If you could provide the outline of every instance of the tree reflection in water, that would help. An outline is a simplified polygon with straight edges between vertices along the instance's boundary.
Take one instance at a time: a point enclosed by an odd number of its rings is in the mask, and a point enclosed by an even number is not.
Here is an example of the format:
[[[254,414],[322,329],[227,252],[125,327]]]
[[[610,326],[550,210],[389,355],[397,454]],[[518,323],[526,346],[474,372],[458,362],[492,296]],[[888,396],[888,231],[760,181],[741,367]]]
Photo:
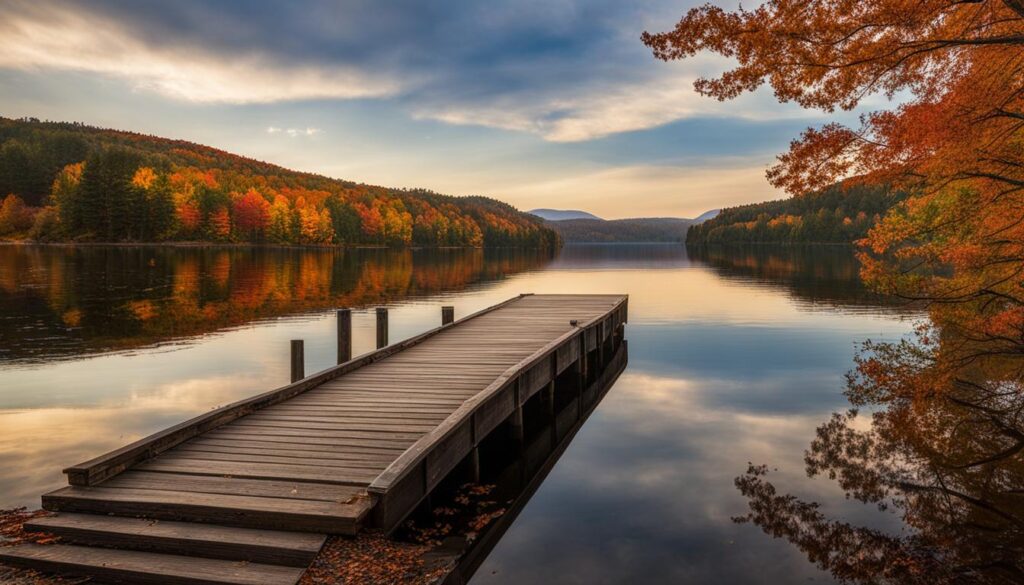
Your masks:
[[[255,322],[339,307],[362,307],[461,290],[516,273],[541,268],[551,260],[551,253],[522,249],[359,249],[114,247],[0,246],[0,349],[0,362],[40,362],[150,346],[185,339]]]
[[[901,535],[828,518],[818,505],[778,491],[767,479],[767,467],[753,465],[735,483],[749,502],[750,511],[736,521],[754,523],[772,536],[786,538],[806,553],[809,559],[843,582],[874,583],[987,583],[995,584],[1024,582],[1024,397],[1019,359],[1011,352],[992,352],[990,343],[981,345],[923,326],[915,340],[892,344],[866,344],[855,369],[848,377],[847,395],[854,408],[846,413],[837,413],[820,427],[805,456],[808,477],[824,476],[837,482],[848,496],[898,514],[908,529]],[[868,407],[871,416],[859,416],[856,409]]]

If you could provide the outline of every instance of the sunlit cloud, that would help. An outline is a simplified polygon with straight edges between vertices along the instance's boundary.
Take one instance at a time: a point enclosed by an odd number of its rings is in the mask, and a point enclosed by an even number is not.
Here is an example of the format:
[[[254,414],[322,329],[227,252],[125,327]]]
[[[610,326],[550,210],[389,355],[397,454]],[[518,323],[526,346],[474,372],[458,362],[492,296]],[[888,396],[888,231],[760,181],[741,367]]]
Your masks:
[[[0,67],[25,70],[48,69],[90,72],[124,79],[140,90],[154,91],[170,97],[197,102],[232,103],[258,103],[329,98],[344,99],[392,95],[399,90],[399,82],[384,76],[371,74],[346,64],[310,65],[285,61],[254,50],[232,55],[218,54],[199,45],[147,43],[118,22],[88,12],[33,9],[22,3],[14,2],[0,9]]]
[[[537,90],[528,95],[497,96],[488,102],[458,104],[450,106],[422,106],[413,113],[419,119],[434,119],[453,124],[482,126],[534,133],[551,142],[575,142],[591,140],[619,133],[646,129],[697,116],[729,116],[752,120],[810,117],[811,113],[790,105],[779,104],[766,92],[744,96],[728,104],[697,94],[692,87],[695,76],[673,74],[634,81],[618,80],[596,83],[586,87],[572,86]]]
[[[607,218],[665,216],[694,217],[707,210],[751,201],[781,198],[785,195],[771,186],[765,178],[765,170],[771,159],[765,155],[764,162],[759,164],[753,160],[717,160],[710,163],[683,166],[631,165],[597,169],[591,172],[569,173],[559,177],[505,185],[494,195],[514,200],[525,208],[548,207],[555,201],[563,207],[586,209]],[[623,196],[643,192],[643,197]]]
[[[322,133],[322,129],[313,127],[299,128],[282,128],[274,126],[270,126],[265,129],[268,134],[282,134],[292,138],[302,136],[310,137]]]
[[[703,55],[685,62],[668,65],[654,62],[637,38],[641,24],[630,10],[605,7],[614,13],[622,10],[627,22],[610,31],[598,28],[574,37],[561,29],[579,25],[581,16],[567,4],[551,14],[561,25],[542,24],[518,9],[487,11],[483,31],[459,31],[470,48],[463,51],[439,44],[428,32],[410,42],[428,43],[439,50],[431,67],[418,66],[420,47],[399,53],[382,46],[374,58],[349,48],[369,41],[359,36],[370,33],[351,28],[349,14],[334,38],[310,33],[289,44],[289,51],[274,43],[258,42],[259,37],[302,34],[294,26],[317,27],[323,23],[271,21],[271,15],[246,21],[250,14],[229,14],[243,21],[247,34],[212,39],[210,29],[198,32],[184,29],[180,23],[168,23],[146,9],[101,11],[88,4],[58,3],[41,7],[16,0],[0,6],[0,68],[24,70],[49,69],[95,73],[125,80],[135,89],[193,102],[238,104],[364,98],[397,98],[414,118],[532,133],[552,142],[579,142],[630,131],[642,130],[697,116],[720,115],[754,119],[800,116],[800,109],[776,104],[769,94],[746,96],[727,105],[695,94],[691,83],[698,76],[724,67],[724,59]],[[570,47],[566,55],[537,61],[530,56],[531,43],[548,40],[545,35],[562,35]],[[522,55],[512,52],[484,65],[471,57],[474,51],[487,53],[497,41],[521,45]],[[393,15],[378,25],[386,36],[391,26],[400,31],[410,24]],[[226,16],[231,11],[208,8],[207,21]],[[181,5],[182,14],[194,17],[195,7]],[[334,10],[316,4],[309,8],[331,14]],[[281,133],[297,137],[302,131],[281,129]],[[591,50],[606,52],[600,60],[594,60]]]

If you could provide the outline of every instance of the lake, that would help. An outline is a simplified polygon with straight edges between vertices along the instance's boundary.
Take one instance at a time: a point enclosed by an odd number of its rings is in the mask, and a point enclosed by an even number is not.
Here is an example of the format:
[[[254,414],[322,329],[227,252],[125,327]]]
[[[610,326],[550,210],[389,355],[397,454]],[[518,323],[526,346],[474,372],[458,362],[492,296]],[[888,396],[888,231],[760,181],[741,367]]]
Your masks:
[[[289,339],[305,339],[307,373],[334,365],[336,307],[354,307],[354,354],[374,347],[374,306],[389,306],[392,343],[438,325],[441,305],[455,305],[457,318],[522,293],[629,293],[629,365],[472,580],[478,584],[683,582],[692,583],[784,583],[833,581],[789,542],[767,536],[755,525],[733,521],[749,508],[733,482],[752,464],[768,464],[777,488],[819,502],[829,516],[886,530],[900,530],[899,516],[847,499],[834,481],[806,476],[803,457],[817,427],[848,406],[842,391],[859,342],[896,339],[906,335],[920,314],[863,290],[852,250],[841,247],[687,249],[680,245],[569,245],[554,257],[509,250],[312,250],[209,248],[0,246],[0,507],[39,506],[39,494],[65,484],[60,470],[219,405],[288,383]]]

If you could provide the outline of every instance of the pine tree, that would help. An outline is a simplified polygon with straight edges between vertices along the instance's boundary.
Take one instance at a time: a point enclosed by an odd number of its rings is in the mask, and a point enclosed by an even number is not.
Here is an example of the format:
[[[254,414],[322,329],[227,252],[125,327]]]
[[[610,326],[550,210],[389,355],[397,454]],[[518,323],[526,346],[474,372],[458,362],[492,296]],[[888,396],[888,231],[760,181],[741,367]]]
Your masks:
[[[135,236],[132,229],[139,224],[137,201],[137,192],[131,183],[138,165],[138,157],[126,149],[113,147],[96,153],[87,160],[82,175],[80,190],[83,202],[81,212],[83,227],[85,231],[102,241],[118,241]]]

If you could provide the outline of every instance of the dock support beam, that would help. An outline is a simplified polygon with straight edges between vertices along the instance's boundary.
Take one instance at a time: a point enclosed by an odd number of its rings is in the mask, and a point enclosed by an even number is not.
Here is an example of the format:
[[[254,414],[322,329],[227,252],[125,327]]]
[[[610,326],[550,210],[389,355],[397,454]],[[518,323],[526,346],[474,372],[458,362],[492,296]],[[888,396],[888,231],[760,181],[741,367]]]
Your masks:
[[[304,378],[304,340],[291,340],[290,344],[291,348],[291,382],[294,383]]]
[[[575,362],[572,367],[577,388],[575,393],[582,399],[582,395],[587,385],[588,367],[586,340],[586,334],[584,330],[579,337],[579,353]],[[579,326],[578,321],[572,319],[569,324],[575,328]]]
[[[388,346],[388,309],[386,308],[380,307],[376,309],[376,346],[378,349]]]
[[[337,311],[337,363],[340,364],[350,361],[352,357],[352,329],[351,310],[346,308]]]
[[[510,434],[512,439],[522,447],[524,439],[524,426],[522,402],[521,396],[522,388],[522,379],[520,378],[515,383],[515,389],[513,394],[514,398],[515,407],[510,417]]]
[[[446,325],[450,324],[454,322],[454,306],[442,306],[442,325]]]
[[[550,427],[550,438],[552,447],[557,444],[557,421],[555,403],[555,392],[556,384],[555,379],[554,376],[546,387],[542,391],[541,396],[544,414]]]
[[[555,401],[554,397],[555,393],[555,382],[554,379],[541,391],[541,395],[543,410],[548,419],[549,420],[553,420],[555,415]]]
[[[477,484],[481,484],[481,466],[480,461],[479,446],[474,446],[470,453],[470,474],[472,483]]]

